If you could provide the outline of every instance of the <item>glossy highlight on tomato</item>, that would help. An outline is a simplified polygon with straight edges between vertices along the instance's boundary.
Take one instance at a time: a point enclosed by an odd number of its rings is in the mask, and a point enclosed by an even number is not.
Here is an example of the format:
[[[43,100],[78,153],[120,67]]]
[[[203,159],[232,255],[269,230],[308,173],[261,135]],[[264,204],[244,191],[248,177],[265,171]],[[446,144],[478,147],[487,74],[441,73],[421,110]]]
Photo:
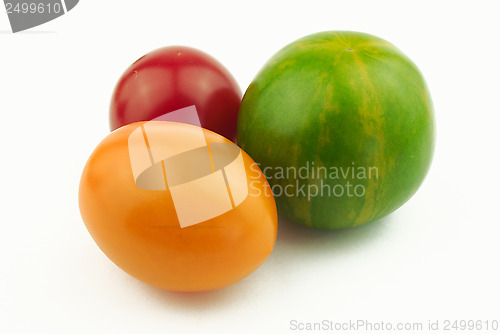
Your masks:
[[[114,130],[124,125],[140,121],[149,121],[169,112],[194,105],[197,109],[202,127],[220,134],[234,141],[236,136],[237,116],[242,94],[237,82],[226,68],[218,61],[209,55],[199,50],[184,46],[171,46],[155,50],[138,59],[123,73],[116,86],[112,97],[110,109],[110,129]]]
[[[277,213],[273,196],[266,190],[269,186],[264,176],[252,159],[229,140],[211,131],[187,124],[172,122],[139,122],[124,126],[109,134],[97,147],[88,160],[81,177],[79,193],[79,202],[82,218],[90,234],[102,251],[118,266],[131,275],[151,285],[173,291],[203,291],[221,288],[243,279],[259,267],[271,253],[277,237]],[[241,151],[239,168],[243,168],[243,179],[234,177],[234,169],[225,168],[225,177],[230,187],[221,189],[210,187],[211,183],[179,182],[189,186],[191,202],[183,203],[184,207],[196,212],[205,203],[194,199],[206,196],[216,204],[223,201],[231,189],[233,208],[216,216],[189,226],[181,226],[179,218],[179,208],[174,205],[174,185],[171,179],[166,178],[169,188],[151,191],[151,184],[139,185],[140,178],[136,177],[132,160],[134,150],[130,148],[134,137],[138,140],[135,147],[142,145],[141,129],[148,129],[148,123],[154,123],[157,134],[173,134],[174,141],[161,143],[163,151],[176,150],[193,142],[201,131],[213,154],[216,147],[224,144]],[[182,170],[192,168],[187,159],[181,160]],[[149,150],[159,143],[150,140],[147,145]],[[142,164],[149,169],[147,153]],[[164,159],[161,163],[165,172],[168,161]],[[219,162],[213,159],[212,164],[216,170]],[[244,194],[236,201],[237,192]],[[248,195],[243,191],[248,188]]]

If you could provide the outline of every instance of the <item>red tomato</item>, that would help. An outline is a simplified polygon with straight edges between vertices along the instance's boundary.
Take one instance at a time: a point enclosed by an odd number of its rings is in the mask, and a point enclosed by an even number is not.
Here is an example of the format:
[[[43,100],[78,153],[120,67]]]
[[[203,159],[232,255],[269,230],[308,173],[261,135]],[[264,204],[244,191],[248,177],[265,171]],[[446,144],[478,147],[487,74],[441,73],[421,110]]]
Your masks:
[[[152,51],[139,59],[128,68],[119,80],[116,87],[112,98],[110,112],[110,129],[114,130],[124,125],[139,121],[148,121],[172,111],[194,105],[197,109],[202,127],[218,133],[234,141],[236,137],[237,116],[242,94],[238,85],[227,69],[216,60],[207,54],[192,48],[180,46],[171,46]]]

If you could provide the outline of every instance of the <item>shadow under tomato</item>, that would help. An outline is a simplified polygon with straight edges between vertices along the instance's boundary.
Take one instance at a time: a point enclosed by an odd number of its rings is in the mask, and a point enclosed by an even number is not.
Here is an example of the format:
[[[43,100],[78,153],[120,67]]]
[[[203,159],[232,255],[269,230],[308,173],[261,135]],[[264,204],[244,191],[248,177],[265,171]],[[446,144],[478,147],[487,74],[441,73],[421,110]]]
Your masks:
[[[165,290],[151,286],[147,284],[143,283],[142,288],[150,298],[168,306],[175,305],[176,309],[182,309],[195,312],[203,311],[209,308],[211,309],[215,309],[219,306],[226,309],[228,305],[241,303],[241,300],[246,298],[251,293],[252,287],[249,287],[246,279],[243,280],[227,287],[211,291],[191,292],[178,292]]]
[[[329,230],[312,228],[294,223],[283,218],[279,218],[278,240],[277,243],[285,245],[290,244],[301,247],[308,247],[308,244],[315,245],[319,242],[326,242],[326,247],[332,247],[337,248],[347,246],[353,246],[356,244],[363,243],[381,234],[386,226],[390,224],[393,219],[393,214],[380,219],[360,226],[338,230]]]
[[[385,234],[389,232],[391,223],[394,223],[396,212],[383,218],[364,225],[346,229],[338,230],[323,230],[306,227],[280,218],[278,228],[278,236],[275,248],[268,261],[272,263],[266,268],[272,268],[280,272],[291,272],[302,265],[316,265],[323,262],[323,259],[330,261],[336,258],[344,257],[365,251],[381,240]]]

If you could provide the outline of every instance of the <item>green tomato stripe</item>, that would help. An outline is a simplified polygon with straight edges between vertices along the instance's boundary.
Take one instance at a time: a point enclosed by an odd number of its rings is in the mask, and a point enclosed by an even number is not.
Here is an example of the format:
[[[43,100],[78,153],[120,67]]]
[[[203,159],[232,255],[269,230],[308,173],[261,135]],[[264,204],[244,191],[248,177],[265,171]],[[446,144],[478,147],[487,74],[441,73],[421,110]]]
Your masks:
[[[358,109],[358,116],[363,127],[364,133],[377,138],[380,151],[374,158],[371,165],[377,167],[379,173],[378,177],[383,180],[386,167],[385,146],[385,132],[382,130],[385,124],[383,108],[377,96],[377,91],[369,76],[366,65],[356,51],[352,51],[352,57],[359,69],[360,79],[364,84],[359,86],[364,87],[362,94],[362,102]],[[377,194],[378,187],[374,180],[370,179],[365,189],[364,204],[361,210],[353,222],[353,226],[359,225],[366,221],[373,220],[377,213],[375,203],[376,199],[383,196],[383,189],[379,189],[379,194]]]

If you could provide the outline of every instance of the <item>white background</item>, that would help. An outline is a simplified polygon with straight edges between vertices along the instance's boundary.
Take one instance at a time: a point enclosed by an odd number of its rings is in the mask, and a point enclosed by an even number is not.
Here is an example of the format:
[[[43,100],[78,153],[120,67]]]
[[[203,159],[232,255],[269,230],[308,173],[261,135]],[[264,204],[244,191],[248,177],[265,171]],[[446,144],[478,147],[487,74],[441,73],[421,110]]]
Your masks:
[[[374,322],[423,322],[461,319],[500,320],[499,169],[500,76],[499,1],[236,1],[81,1],[72,11],[58,19],[22,33],[12,34],[3,7],[0,16],[0,143],[1,147],[0,278],[0,333],[294,333],[289,321],[312,322],[331,320],[337,322],[364,319]],[[359,228],[337,232],[316,231],[281,222],[276,248],[265,264],[245,280],[219,291],[194,294],[172,293],[149,287],[124,273],[105,257],[90,237],[80,217],[77,198],[79,178],[85,162],[97,144],[109,133],[108,110],[111,94],[120,75],[136,59],[157,47],[178,44],[200,48],[220,60],[233,74],[244,91],[262,65],[277,50],[299,37],[323,30],[353,30],[367,32],[389,40],[414,60],[425,76],[434,100],[437,125],[437,144],[432,168],[422,188],[408,203],[387,218]]]

